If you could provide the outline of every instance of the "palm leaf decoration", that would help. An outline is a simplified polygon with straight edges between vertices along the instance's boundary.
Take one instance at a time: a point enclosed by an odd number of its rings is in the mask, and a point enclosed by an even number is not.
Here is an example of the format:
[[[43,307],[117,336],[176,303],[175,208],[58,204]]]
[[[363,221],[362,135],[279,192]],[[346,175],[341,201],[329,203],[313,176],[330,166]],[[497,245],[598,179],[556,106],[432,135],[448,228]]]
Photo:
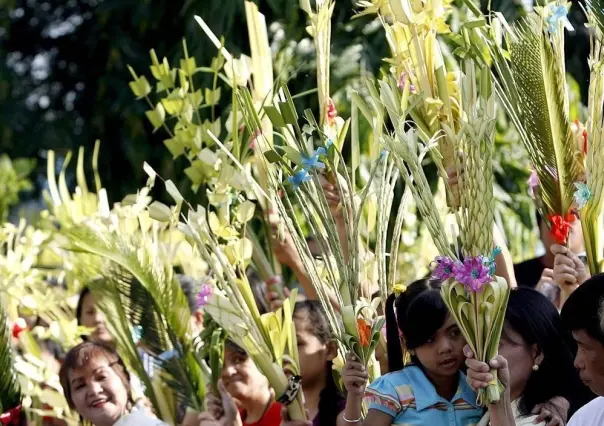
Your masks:
[[[577,184],[579,198],[584,198],[582,203],[579,199],[579,204],[585,204],[581,212],[583,234],[590,273],[594,275],[602,272],[604,266],[602,259],[603,253],[601,237],[602,221],[601,217],[603,204],[604,180],[604,116],[602,112],[604,101],[604,57],[603,53],[604,31],[604,0],[593,0],[588,2],[588,14],[590,22],[594,28],[591,40],[591,53],[589,61],[590,69],[590,81],[588,103],[587,133],[589,140],[587,146],[586,173],[586,194],[581,195],[581,184]]]
[[[569,102],[565,78],[564,51],[564,36],[561,23],[557,23],[558,31],[550,33],[547,31],[548,25],[544,16],[533,14],[519,21],[512,27],[507,39],[509,53],[491,46],[497,77],[495,81],[496,89],[503,106],[514,124],[529,154],[532,163],[539,177],[540,211],[544,216],[555,215],[566,216],[569,212],[573,202],[573,186],[581,174],[581,169],[574,157],[574,142],[569,115]]]
[[[141,327],[143,337],[153,353],[158,355],[157,363],[166,375],[166,381],[180,401],[197,410],[202,412],[205,385],[202,364],[195,355],[193,340],[189,327],[190,311],[187,300],[157,239],[157,232],[124,237],[115,232],[87,226],[77,226],[65,230],[64,235],[70,240],[73,249],[96,255],[109,262],[109,266],[103,269],[105,285],[92,285],[93,292],[98,295],[102,309],[106,311],[112,332],[126,356],[142,380],[156,409],[161,412],[162,402],[157,395],[139,360],[135,339],[132,335],[133,327]],[[173,351],[173,356],[161,360],[162,355]]]
[[[1,305],[0,306],[0,371],[0,414],[4,413],[21,405],[22,396],[20,387],[13,366],[13,362],[11,340],[11,333],[8,326],[7,317]]]

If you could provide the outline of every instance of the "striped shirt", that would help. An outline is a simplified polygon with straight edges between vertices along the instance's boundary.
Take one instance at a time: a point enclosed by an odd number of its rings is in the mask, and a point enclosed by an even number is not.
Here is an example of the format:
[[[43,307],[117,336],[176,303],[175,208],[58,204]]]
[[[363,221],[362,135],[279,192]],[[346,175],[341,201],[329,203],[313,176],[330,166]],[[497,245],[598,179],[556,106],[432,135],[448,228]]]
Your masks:
[[[365,398],[368,408],[380,411],[393,417],[392,425],[399,426],[417,425],[452,426],[476,426],[484,413],[483,409],[476,404],[476,394],[467,384],[465,375],[460,371],[458,389],[451,402],[438,395],[434,386],[419,367],[411,365],[399,371],[387,374],[374,381],[366,391]]]

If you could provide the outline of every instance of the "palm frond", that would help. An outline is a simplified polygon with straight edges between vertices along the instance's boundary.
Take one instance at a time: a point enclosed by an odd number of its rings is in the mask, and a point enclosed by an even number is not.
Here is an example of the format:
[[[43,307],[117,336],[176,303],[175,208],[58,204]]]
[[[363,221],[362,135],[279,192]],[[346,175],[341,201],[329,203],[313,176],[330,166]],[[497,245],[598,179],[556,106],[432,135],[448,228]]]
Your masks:
[[[200,411],[203,405],[204,389],[203,371],[193,349],[193,342],[189,330],[189,321],[191,314],[187,300],[175,276],[170,264],[166,262],[158,243],[142,236],[126,239],[113,232],[95,232],[89,227],[81,226],[68,229],[64,232],[77,248],[99,256],[111,262],[112,267],[103,269],[103,275],[114,285],[97,286],[96,292],[104,292],[105,307],[120,314],[112,326],[121,334],[121,339],[132,354],[133,344],[131,326],[141,326],[142,335],[154,353],[161,355],[173,350],[175,355],[167,362],[158,359],[158,363],[174,380],[172,389],[192,407]],[[125,325],[115,324],[125,320]]]
[[[13,366],[13,362],[11,342],[11,333],[8,327],[7,317],[1,305],[0,306],[0,414],[12,409],[20,405],[22,397],[20,387]]]
[[[598,33],[598,39],[602,41],[602,37],[604,34],[604,0],[587,0],[586,3],[589,19],[591,23],[595,25],[595,29]]]
[[[496,81],[496,88],[503,105],[518,131],[539,176],[543,213],[565,215],[570,209],[573,199],[573,185],[580,175],[580,170],[575,161],[570,120],[568,114],[569,99],[566,89],[562,31],[550,35],[545,32],[543,19],[534,14],[517,22],[507,40],[510,57],[509,63],[503,51],[493,52],[495,68],[499,77]]]

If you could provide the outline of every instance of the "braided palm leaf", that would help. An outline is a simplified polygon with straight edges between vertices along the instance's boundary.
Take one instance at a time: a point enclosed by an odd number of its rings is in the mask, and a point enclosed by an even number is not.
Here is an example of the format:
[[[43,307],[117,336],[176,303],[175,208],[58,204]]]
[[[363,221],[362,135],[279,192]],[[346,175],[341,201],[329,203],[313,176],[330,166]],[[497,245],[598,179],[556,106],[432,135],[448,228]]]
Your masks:
[[[180,400],[185,400],[192,408],[202,411],[204,391],[203,369],[195,354],[189,328],[190,311],[187,300],[161,247],[155,236],[146,235],[122,236],[116,232],[88,226],[75,226],[63,231],[75,249],[99,256],[109,262],[110,267],[104,268],[102,273],[108,282],[103,285],[93,285],[93,291],[100,296],[100,306],[108,313],[107,317],[115,337],[145,383],[146,391],[151,391],[152,387],[138,359],[138,354],[132,334],[132,326],[141,326],[142,335],[153,353],[160,354],[175,351],[175,356],[158,364],[170,377],[166,380]],[[156,394],[154,404],[159,410],[161,401]]]
[[[20,387],[13,366],[11,339],[11,333],[8,327],[7,318],[3,308],[0,304],[0,414],[12,409],[20,405],[22,398]]]
[[[588,7],[590,23],[595,27],[595,33],[591,40],[591,53],[589,61],[590,69],[590,84],[589,88],[587,129],[589,137],[589,142],[587,149],[586,169],[587,173],[587,185],[591,195],[581,212],[583,234],[590,273],[594,275],[603,271],[601,234],[602,222],[601,216],[604,200],[604,117],[602,111],[604,100],[604,57],[603,53],[604,29],[604,0],[593,0],[588,3]]]
[[[553,214],[566,215],[570,210],[573,200],[573,184],[580,178],[581,171],[574,159],[573,140],[569,115],[569,102],[566,87],[564,57],[564,36],[561,28],[556,34],[546,34],[544,19],[535,14],[516,22],[507,38],[510,60],[506,58],[505,52],[493,49],[494,66],[499,77],[496,81],[496,89],[504,107],[518,131],[540,180],[540,194],[543,204],[541,213],[545,215]]]

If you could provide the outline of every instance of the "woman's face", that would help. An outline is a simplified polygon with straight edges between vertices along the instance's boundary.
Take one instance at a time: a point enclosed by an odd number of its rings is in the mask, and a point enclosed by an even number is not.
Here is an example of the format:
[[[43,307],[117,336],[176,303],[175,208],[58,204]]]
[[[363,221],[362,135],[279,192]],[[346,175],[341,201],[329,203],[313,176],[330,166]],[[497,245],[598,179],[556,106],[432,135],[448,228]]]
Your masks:
[[[323,343],[312,332],[313,326],[310,322],[307,314],[303,312],[301,313],[296,313],[294,317],[300,369],[301,369],[302,383],[303,387],[311,385],[325,379],[326,369],[327,363],[335,358],[336,354],[336,345]]]
[[[523,393],[529,378],[533,371],[532,369],[535,362],[540,362],[536,360],[537,350],[528,344],[516,330],[515,330],[506,322],[504,325],[499,347],[499,354],[507,359],[510,376],[511,396],[513,400],[521,396]]]
[[[429,341],[415,349],[415,354],[425,369],[431,376],[444,377],[450,377],[456,375],[464,362],[463,349],[465,342],[460,330],[452,316],[448,315],[444,324],[436,332]]]
[[[101,357],[92,360],[84,367],[76,369],[70,371],[68,376],[72,400],[76,410],[82,417],[97,426],[112,426],[125,413],[128,400],[128,391],[122,379],[114,370],[107,359]]]
[[[257,368],[252,360],[247,355],[231,349],[227,345],[225,349],[225,355],[222,376],[223,383],[228,392],[236,399],[244,404],[246,400],[254,399],[254,395],[264,395],[268,389],[268,381],[262,373]]]
[[[90,341],[101,343],[113,343],[113,338],[105,326],[105,318],[101,311],[96,308],[95,301],[91,293],[86,294],[82,303],[82,309],[80,321],[81,325],[95,330],[89,336]]]

